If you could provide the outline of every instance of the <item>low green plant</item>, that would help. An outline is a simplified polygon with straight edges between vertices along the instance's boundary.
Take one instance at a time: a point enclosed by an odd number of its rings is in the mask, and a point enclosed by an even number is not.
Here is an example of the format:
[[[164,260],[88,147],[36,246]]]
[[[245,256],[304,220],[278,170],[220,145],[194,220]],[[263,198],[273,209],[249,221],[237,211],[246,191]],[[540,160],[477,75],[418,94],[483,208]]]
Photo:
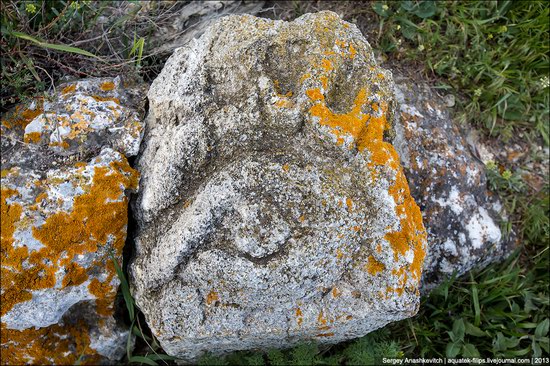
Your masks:
[[[422,301],[419,314],[415,318],[389,326],[397,331],[407,324],[407,332],[396,333],[404,350],[409,357],[487,357],[500,358],[529,357],[540,357],[549,353],[548,318],[549,305],[547,281],[542,279],[547,276],[548,260],[541,257],[532,269],[521,268],[519,250],[504,263],[492,265],[481,271],[475,271],[461,279],[452,279],[442,285]]]
[[[209,354],[204,355],[199,361],[198,365],[241,365],[248,366],[267,365],[272,366],[335,365],[376,365],[381,364],[383,358],[403,358],[399,343],[389,340],[389,334],[383,331],[379,331],[353,341],[333,346],[321,346],[314,343],[303,343],[289,349],[283,350],[273,349],[266,352],[259,352],[250,351],[236,352],[224,357],[216,357]]]
[[[408,1],[394,2],[373,1],[372,8],[381,23],[378,44],[382,50],[399,58],[423,63],[431,74],[441,77],[440,82],[446,87],[464,96],[458,117],[462,120],[472,122],[490,132],[509,139],[517,128],[526,128],[542,138],[548,146],[549,140],[549,55],[550,47],[548,41],[550,35],[548,24],[550,3],[546,1],[438,1]]]

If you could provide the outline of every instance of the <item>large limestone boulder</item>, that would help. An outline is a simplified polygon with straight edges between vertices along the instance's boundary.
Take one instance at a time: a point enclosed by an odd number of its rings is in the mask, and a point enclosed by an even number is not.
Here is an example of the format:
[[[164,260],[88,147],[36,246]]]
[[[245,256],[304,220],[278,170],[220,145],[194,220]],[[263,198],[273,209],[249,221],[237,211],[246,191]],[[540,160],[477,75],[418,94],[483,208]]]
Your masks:
[[[150,89],[148,125],[137,167],[141,170],[140,192],[134,207],[139,229],[136,239],[136,252],[130,271],[132,289],[137,304],[166,352],[191,361],[206,351],[221,353],[239,349],[285,347],[307,340],[334,343],[363,335],[396,320],[412,316],[417,311],[426,237],[420,212],[412,197],[392,141],[394,134],[392,123],[396,110],[391,74],[377,66],[368,44],[355,26],[343,21],[332,11],[305,15],[291,23],[244,16],[228,16],[209,28],[201,37],[176,51]]]
[[[507,218],[496,195],[488,191],[485,167],[479,156],[475,156],[476,146],[471,146],[463,128],[453,121],[444,100],[433,91],[428,85],[417,82],[403,75],[398,76],[394,73],[396,84],[395,94],[399,104],[399,111],[395,122],[396,137],[394,144],[398,152],[411,188],[411,193],[421,209],[428,236],[428,244],[422,282],[422,292],[427,293],[437,285],[455,273],[461,275],[474,268],[481,268],[510,254],[514,247],[513,240],[502,233],[500,229],[501,222]]]
[[[119,282],[111,256],[121,262],[128,217],[128,192],[137,188],[139,173],[130,167],[126,157],[137,154],[143,128],[137,108],[142,87],[124,87],[120,79],[92,79],[64,84],[58,87],[58,92],[47,99],[38,99],[2,118],[1,201],[1,364],[73,364],[77,362],[95,364],[119,359],[124,353],[129,330],[113,318],[115,297]]]

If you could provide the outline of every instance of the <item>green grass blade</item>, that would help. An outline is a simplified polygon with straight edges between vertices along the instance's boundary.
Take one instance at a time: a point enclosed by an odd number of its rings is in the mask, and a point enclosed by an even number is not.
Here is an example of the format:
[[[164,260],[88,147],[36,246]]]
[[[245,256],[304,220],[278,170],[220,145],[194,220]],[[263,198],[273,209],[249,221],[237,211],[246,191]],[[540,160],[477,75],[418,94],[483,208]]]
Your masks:
[[[135,306],[133,298],[130,292],[128,283],[126,278],[119,265],[117,260],[114,257],[112,253],[110,253],[111,258],[113,262],[118,276],[121,283],[121,288],[124,299],[128,310],[129,316],[132,321],[135,319]]]
[[[480,322],[480,312],[481,314],[480,308],[478,292],[478,289],[475,283],[473,278],[473,274],[470,275],[470,276],[473,283],[472,286],[471,291],[472,299],[474,310],[474,325],[479,328]]]
[[[81,55],[98,59],[102,59],[101,58],[89,52],[76,47],[47,43],[31,36],[27,34],[20,32],[14,31],[10,34],[18,38],[33,42],[34,43],[41,47],[46,48],[52,49],[64,52],[79,54]]]

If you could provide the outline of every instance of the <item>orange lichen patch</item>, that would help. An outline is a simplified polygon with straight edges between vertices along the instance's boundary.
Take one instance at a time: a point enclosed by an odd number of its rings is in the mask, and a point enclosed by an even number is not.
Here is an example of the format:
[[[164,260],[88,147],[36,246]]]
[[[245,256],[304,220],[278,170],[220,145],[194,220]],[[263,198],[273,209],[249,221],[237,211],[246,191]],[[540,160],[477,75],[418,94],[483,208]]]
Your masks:
[[[106,81],[101,84],[100,89],[103,91],[110,91],[114,89],[115,88],[115,84],[114,83],[110,81]]]
[[[319,78],[322,84],[324,90],[325,88],[325,91],[328,87],[328,78],[326,76],[322,75],[323,76],[319,76],[321,77]]]
[[[206,298],[206,303],[207,305],[211,305],[213,303],[217,301],[219,301],[219,297],[217,292],[213,290],[211,290],[208,294]]]
[[[43,113],[43,99],[37,99],[37,107],[34,109],[25,109],[22,111],[22,106],[17,106],[13,114],[9,118],[2,120],[2,124],[7,128],[20,127],[24,129],[32,120],[38,116]]]
[[[7,176],[9,172],[9,170],[7,169],[2,169],[0,172],[0,177],[3,178],[7,177]]]
[[[75,162],[75,167],[86,167],[88,164],[84,162],[77,162],[76,164]]]
[[[382,251],[382,247],[381,244],[377,244],[376,248],[376,252],[379,253],[383,252]]]
[[[72,286],[77,286],[83,283],[88,279],[88,275],[85,269],[80,266],[76,263],[70,263],[65,272],[65,277],[63,277],[63,287]],[[90,288],[90,292],[95,295],[92,291],[96,292],[96,288]],[[98,280],[94,278],[94,280]]]
[[[71,115],[71,120],[75,122],[70,127],[70,131],[66,138],[71,140],[82,134],[85,131],[89,129],[89,123],[87,119],[80,111],[77,111]]]
[[[118,98],[112,97],[104,97],[96,95],[92,96],[92,98],[98,102],[105,101],[111,101],[117,103],[115,104],[120,104],[120,100]]]
[[[327,72],[331,71],[333,68],[332,62],[326,59],[323,59],[321,62],[321,67]]]
[[[36,143],[40,142],[41,134],[40,132],[31,132],[24,135],[24,142],[27,143]]]
[[[365,267],[369,274],[374,275],[385,270],[385,265],[382,263],[378,261],[371,255],[368,257],[368,261]]]
[[[65,283],[74,285],[83,279],[83,274],[79,269],[70,267],[73,259],[76,255],[97,251],[98,247],[110,243],[117,257],[121,254],[125,239],[127,220],[127,198],[123,196],[123,188],[136,189],[138,174],[125,162],[113,162],[110,167],[95,167],[95,174],[89,192],[75,198],[72,212],[59,212],[48,217],[42,226],[32,228],[33,236],[45,246],[29,253],[25,246],[13,247],[13,223],[16,216],[20,215],[22,208],[15,205],[6,205],[3,189],[2,200],[2,216],[2,246],[1,250],[2,260],[2,315],[9,311],[15,304],[30,300],[32,290],[51,288],[55,286],[55,273],[59,267],[69,268]],[[94,282],[89,289],[97,298],[96,302],[101,313],[106,313],[116,294],[115,289],[108,285],[116,273],[107,255],[98,266],[103,266],[108,273],[107,282],[101,286]],[[26,262],[26,269],[21,265]]]
[[[7,189],[2,189],[0,197],[0,221],[1,225],[0,240],[0,250],[2,262],[1,277],[1,286],[4,292],[0,296],[0,314],[3,315],[13,307],[17,302],[30,300],[32,297],[31,293],[27,291],[15,289],[10,286],[14,279],[14,275],[11,271],[4,267],[4,263],[9,253],[14,263],[17,270],[21,270],[21,265],[23,260],[28,254],[27,247],[11,248],[14,241],[13,236],[17,224],[20,220],[22,211],[21,205],[17,204],[7,204],[7,198],[18,194],[17,190]]]
[[[110,283],[113,277],[111,272],[108,278],[105,282],[100,282],[97,278],[93,278],[88,287],[90,293],[96,297],[96,310],[98,314],[107,316],[113,314],[114,310],[114,298],[116,295],[116,289]]]
[[[387,287],[386,291],[388,294],[391,293],[395,293],[399,296],[401,296],[403,294],[404,290],[405,289],[401,287],[397,288]],[[386,295],[386,299],[387,298],[390,296]]]
[[[358,142],[358,147],[361,151],[364,147],[359,145],[360,142],[363,141],[362,134],[366,133],[366,123],[369,117],[367,114],[362,114],[361,109],[367,99],[366,89],[363,87],[356,97],[351,112],[344,114],[337,114],[332,112],[326,105],[324,97],[319,89],[311,89],[306,91],[306,95],[313,101],[321,101],[312,106],[309,112],[314,117],[319,117],[319,124],[331,127],[333,132],[338,136],[341,134],[350,134]]]
[[[319,330],[326,330],[331,329],[331,326],[325,325],[327,326],[323,326],[316,328]]]
[[[411,247],[415,256],[410,268],[415,279],[419,280],[423,261],[425,254],[422,246],[426,239],[426,233],[422,223],[422,218],[418,207],[411,196],[406,178],[399,164],[399,158],[393,146],[383,140],[384,131],[390,127],[386,117],[388,107],[386,103],[382,103],[375,108],[382,112],[378,115],[369,115],[362,113],[361,109],[367,102],[367,94],[366,89],[362,88],[356,97],[351,112],[344,114],[335,114],[327,107],[323,96],[318,89],[307,90],[306,94],[311,100],[317,103],[312,106],[309,111],[312,116],[319,118],[319,123],[330,127],[337,136],[343,133],[351,135],[356,141],[357,148],[360,152],[366,150],[370,153],[370,166],[373,170],[373,176],[376,176],[374,168],[380,166],[386,166],[395,171],[395,183],[390,187],[389,192],[396,202],[396,212],[400,220],[400,230],[385,234],[385,239],[389,241],[394,251],[396,259],[398,255],[404,255]]]
[[[298,220],[301,222],[304,222],[306,219],[304,215],[303,215],[301,216],[300,216]]]
[[[357,52],[356,51],[352,44],[349,45],[350,58],[353,59],[355,56]]]
[[[282,167],[282,169],[286,172],[290,171],[289,170],[289,164],[284,164]]]
[[[360,226],[353,226],[353,231],[358,232],[362,229],[361,228]]]
[[[426,241],[427,235],[422,222],[422,218],[420,210],[411,196],[407,181],[402,169],[399,169],[396,175],[396,180],[394,185],[390,187],[389,193],[394,199],[396,203],[396,212],[401,218],[399,231],[392,232],[385,234],[385,239],[389,241],[397,259],[397,254],[404,255],[411,248],[414,254],[413,261],[410,266],[410,270],[413,278],[420,282],[421,272],[425,254],[422,244]]]
[[[76,84],[72,84],[67,86],[62,89],[61,94],[64,95],[74,92],[76,89]]]
[[[341,296],[341,292],[337,287],[333,287],[332,292],[332,297],[335,298],[339,297]]]
[[[332,332],[327,332],[329,333],[325,333],[317,334],[316,337],[329,337],[334,336],[334,333]]]
[[[351,213],[353,209],[353,203],[352,199],[348,197],[347,199],[346,197],[346,205],[348,209],[349,212]]]
[[[327,324],[327,320],[325,316],[323,310],[322,312],[322,309],[317,318],[317,322],[323,326]]]
[[[346,318],[346,320],[350,320],[353,319],[353,316],[351,315],[347,315]]]
[[[302,312],[300,308],[297,308],[295,314],[297,318],[297,324],[300,326],[302,324],[303,320],[303,316]]]
[[[57,146],[61,147],[65,149],[67,149],[71,146],[70,145],[67,141],[63,141],[61,142],[53,142],[48,145],[51,146]]]
[[[307,73],[303,75],[300,79],[300,83],[302,83],[307,79],[311,77],[311,74],[309,73]]]
[[[40,193],[36,198],[35,201],[36,203],[40,203],[40,202],[48,197],[48,194],[45,192]]]
[[[85,282],[88,278],[88,276],[85,269],[76,263],[72,262],[74,263],[70,263],[66,269],[66,273],[63,279],[62,284],[63,288],[70,286],[76,286],[81,284]],[[90,289],[90,292],[95,295],[92,291],[95,291],[95,287],[94,289]],[[96,280],[98,279],[93,279]]]
[[[20,365],[24,364],[45,365],[73,365],[77,363],[93,365],[99,364],[102,359],[100,355],[90,346],[89,329],[87,325],[82,321],[78,323],[63,326],[57,325],[53,325],[48,327],[27,329],[22,331],[6,329],[4,322],[1,325],[1,332],[2,346],[0,349],[0,356],[3,365]]]
[[[7,204],[7,199],[20,193],[16,190],[10,189],[2,189],[0,194],[0,198],[1,228],[0,239],[1,237],[1,245],[2,251],[13,243],[13,234],[15,230],[15,225],[20,219],[22,211],[21,205],[17,204]]]
[[[306,91],[306,95],[313,101],[320,101],[318,100],[324,101],[324,97],[322,93],[321,93],[319,89],[310,89]]]
[[[340,248],[338,248],[337,251],[337,256],[336,254],[337,259],[342,259],[344,257],[344,253],[342,252]]]
[[[22,118],[28,123],[29,122],[30,122],[39,115],[43,113],[43,110],[41,106],[35,109],[31,110],[32,109],[27,109],[21,113]]]

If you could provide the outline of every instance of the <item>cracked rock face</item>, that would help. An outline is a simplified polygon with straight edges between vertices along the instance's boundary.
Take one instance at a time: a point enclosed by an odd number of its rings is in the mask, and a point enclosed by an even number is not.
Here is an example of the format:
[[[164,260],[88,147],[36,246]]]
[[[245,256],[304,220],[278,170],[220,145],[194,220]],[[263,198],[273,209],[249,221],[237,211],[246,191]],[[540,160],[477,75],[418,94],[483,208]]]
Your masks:
[[[396,111],[391,74],[377,66],[368,43],[354,25],[344,22],[332,11],[305,15],[292,22],[266,20],[250,16],[227,16],[171,56],[149,91],[148,126],[137,165],[142,175],[134,210],[139,225],[135,256],[129,268],[133,294],[149,325],[166,352],[191,362],[206,351],[218,353],[254,348],[285,347],[307,340],[334,343],[363,335],[390,322],[416,314],[419,301],[419,289],[426,237],[419,209],[412,198],[392,140],[395,133],[391,123]]]
[[[484,164],[473,154],[467,141],[463,130],[452,120],[441,99],[425,85],[418,85],[404,77],[396,77],[396,95],[401,109],[397,117],[395,146],[398,151],[411,188],[411,193],[420,206],[428,235],[428,246],[422,279],[422,291],[427,292],[456,272],[459,276],[476,267],[483,267],[510,254],[514,246],[512,240],[503,237],[500,228],[500,222],[505,216],[498,198],[487,190],[487,181]]]
[[[128,330],[113,318],[116,292],[119,282],[110,255],[121,262],[127,227],[128,191],[137,189],[138,173],[130,167],[125,157],[137,154],[143,127],[137,111],[140,86],[124,87],[120,78],[112,79],[89,79],[60,85],[58,93],[45,100],[39,99],[3,117],[1,125],[2,142],[1,199],[1,356],[3,364],[73,364],[81,357],[79,362],[95,364],[118,359],[124,354]]]

